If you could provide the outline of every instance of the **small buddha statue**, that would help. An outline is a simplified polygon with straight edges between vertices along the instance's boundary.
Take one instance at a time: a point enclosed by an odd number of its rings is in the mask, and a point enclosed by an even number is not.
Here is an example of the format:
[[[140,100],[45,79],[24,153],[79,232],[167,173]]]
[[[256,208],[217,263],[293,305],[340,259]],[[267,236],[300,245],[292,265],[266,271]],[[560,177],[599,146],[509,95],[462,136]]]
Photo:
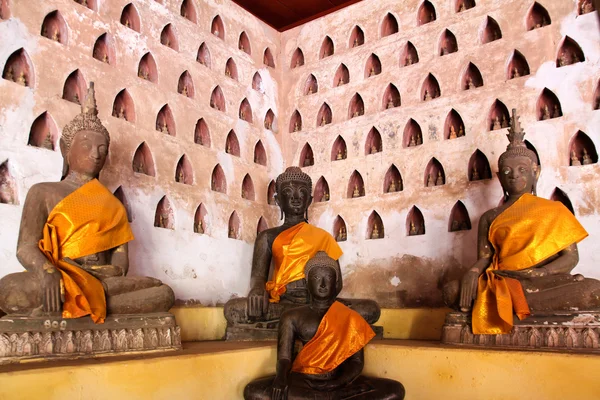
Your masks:
[[[422,136],[420,132],[417,132],[416,139],[416,143],[417,145],[421,145],[423,144],[423,140]]]
[[[267,119],[266,121],[265,119],[265,127],[266,129],[271,130],[272,128],[272,121]]]
[[[336,160],[342,160],[343,158],[343,154],[341,149],[338,149],[337,155],[336,156]]]
[[[547,105],[544,105],[543,109],[542,120],[550,119],[551,118],[549,109]]]
[[[311,86],[313,85],[309,86],[307,95],[308,94],[309,95],[313,94],[313,86]]]
[[[305,167],[312,166],[313,164],[313,160],[311,156],[309,155],[307,155],[304,161],[304,165]]]
[[[329,192],[326,191],[324,194],[323,199],[324,197],[324,201],[328,201],[330,200],[330,196]]]
[[[226,148],[226,153],[231,154],[232,152],[232,150],[230,142],[228,140]]]
[[[215,108],[216,109],[217,107],[215,102],[213,98],[211,98],[210,102],[210,106],[211,108]]]
[[[171,43],[169,38],[167,36],[164,40],[164,45],[168,47],[171,47]]]
[[[440,51],[440,55],[442,56],[446,55],[450,53],[448,48],[447,46],[447,42],[444,42]]]
[[[241,51],[245,51],[245,47],[244,47],[243,43],[240,42],[239,48]]]
[[[372,144],[370,150],[370,154],[376,154],[379,150],[375,144]]]
[[[415,135],[411,135],[410,137],[410,141],[408,147],[413,147],[417,146],[416,139]]]
[[[386,108],[389,109],[396,107],[395,106],[393,98],[390,97],[388,100]]]
[[[571,166],[581,166],[582,164],[580,160],[575,151],[576,150],[572,150],[571,153]]]
[[[353,193],[352,197],[355,198],[360,197],[360,191],[357,184],[355,184],[354,187]]]
[[[369,77],[371,77],[375,75],[376,73],[375,67],[373,66],[371,66],[369,73]]]
[[[470,76],[468,79],[467,86],[467,90],[472,89],[476,88],[476,87],[472,78]]]
[[[405,64],[408,66],[413,64],[414,62],[412,54],[409,53],[406,58],[406,60]]]
[[[378,224],[375,223],[373,227],[373,229],[371,235],[371,239],[379,239],[379,231]]]
[[[502,118],[501,128],[508,128],[509,126],[509,122],[506,117],[503,113]]]
[[[231,72],[228,66],[225,71],[225,75],[230,78],[231,78]]]
[[[297,59],[295,64],[295,68],[297,68],[301,66],[301,64],[300,59]]]
[[[438,172],[435,185],[437,186],[444,185],[444,179],[442,175],[441,171],[438,171]]]
[[[27,80],[24,72],[22,71],[21,71],[18,78],[17,79],[17,83],[22,86],[27,86]]]
[[[220,36],[220,33],[218,28],[215,28],[213,32],[214,35],[218,37]]]
[[[54,148],[53,139],[51,134],[50,131],[48,131],[45,136],[44,140],[41,145],[40,147],[50,150],[54,150]]]
[[[320,126],[325,126],[327,123],[325,115],[323,115],[320,122]]]
[[[502,126],[500,120],[498,116],[496,116],[493,121],[492,131],[493,130],[503,129],[502,128]]]
[[[139,173],[145,173],[144,169],[144,165],[143,160],[141,157],[137,163],[134,163],[134,172]]]
[[[189,97],[188,89],[187,85],[184,85],[182,90],[182,94],[187,97]]]
[[[465,7],[464,3],[461,3],[458,11],[459,12],[465,11]]]
[[[76,91],[73,95],[73,102],[77,104],[80,104],[80,100],[79,96],[77,92]]]
[[[163,121],[162,126],[161,124],[160,130],[161,132],[166,134],[170,134],[166,121]]]
[[[14,75],[13,68],[11,65],[7,70],[3,77],[4,79],[9,80],[14,82]]]
[[[118,114],[117,113],[118,118],[122,119],[126,119],[126,116],[125,111],[123,105],[121,105],[119,109]]]
[[[297,120],[294,124],[294,132],[298,132],[302,129],[300,129],[300,125],[298,121]]]
[[[169,215],[167,211],[163,210],[159,216],[159,222],[158,227],[162,228],[169,229],[169,224],[170,220]]]
[[[55,29],[53,34],[52,36],[52,40],[58,42],[60,42],[60,33],[58,29]]]
[[[553,116],[551,117],[556,118],[557,118],[561,116],[561,114],[559,106],[556,104],[554,105]]]
[[[519,69],[516,67],[514,67],[512,71],[512,77],[515,78],[519,78],[521,75]]]
[[[425,89],[424,97],[424,101],[427,101],[432,100],[431,94],[430,94],[428,89]]]
[[[240,119],[245,120],[245,113],[243,109],[241,110],[240,111],[240,116],[239,114]]]
[[[430,172],[428,175],[427,183],[427,187],[431,187],[435,186],[433,179],[433,176]]]
[[[569,65],[569,61],[567,55],[565,51],[562,51],[559,57],[559,67],[563,67],[564,66]]]
[[[336,241],[338,242],[343,241],[343,236],[342,227],[340,227],[338,231],[338,233],[336,237]]]
[[[413,236],[418,235],[418,230],[413,221],[410,222],[409,236]]]
[[[125,26],[129,28],[131,27],[131,23],[129,19],[127,18],[125,21]]]
[[[458,221],[457,220],[453,220],[451,224],[451,232],[455,232],[460,230],[460,225]]]
[[[229,230],[228,237],[234,239],[238,238],[237,237],[235,229],[232,227],[230,227]]]
[[[390,185],[388,187],[388,193],[392,193],[397,191],[396,183],[394,179],[392,179]]]
[[[474,165],[472,171],[472,179],[470,180],[475,181],[480,180],[480,176],[476,165]]]
[[[459,127],[458,137],[462,137],[465,136],[463,125],[461,124]]]
[[[359,42],[358,38],[355,38],[353,43],[353,47],[357,47],[359,46]]]
[[[180,169],[177,174],[176,178],[176,182],[180,183],[184,183],[184,177],[182,169]]]
[[[452,125],[451,124],[450,129],[449,139],[455,139],[457,138],[457,134],[455,130],[454,125]]]
[[[204,232],[203,223],[202,219],[199,219],[194,225],[194,232],[197,233],[203,234]]]
[[[149,80],[149,72],[146,66],[141,66],[138,73],[138,76],[142,78],[142,79]]]
[[[353,118],[358,117],[359,117],[359,111],[357,110],[355,110],[353,114]]]
[[[589,165],[593,163],[593,161],[586,148],[583,148],[583,160],[582,164],[585,165]]]

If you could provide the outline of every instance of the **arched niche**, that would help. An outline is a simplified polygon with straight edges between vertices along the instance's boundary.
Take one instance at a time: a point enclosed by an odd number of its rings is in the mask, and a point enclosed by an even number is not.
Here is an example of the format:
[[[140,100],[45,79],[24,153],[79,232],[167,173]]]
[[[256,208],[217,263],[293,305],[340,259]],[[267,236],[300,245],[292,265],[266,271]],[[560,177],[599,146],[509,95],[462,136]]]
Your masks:
[[[6,204],[17,205],[19,204],[17,188],[15,179],[11,173],[11,169],[9,164],[9,160],[5,160],[0,166],[0,204]]]
[[[68,29],[64,19],[59,11],[55,10],[46,15],[43,21],[41,29],[41,36],[45,37],[56,42],[66,45],[68,44]]]
[[[200,234],[208,234],[209,229],[208,222],[208,213],[206,207],[201,203],[196,209],[194,217],[194,232]]]
[[[241,236],[241,227],[240,220],[236,211],[235,212],[234,210],[229,219],[228,226],[228,238],[233,239],[240,240]]]
[[[249,174],[246,174],[243,179],[242,183],[241,196],[244,199],[252,201],[255,201],[255,193],[253,180]]]
[[[266,230],[269,229],[268,225],[265,219],[261,216],[257,224],[257,235]]]
[[[492,179],[492,175],[490,165],[488,160],[484,153],[477,149],[472,155],[469,160],[467,173],[469,181],[474,181],[487,180]]]
[[[556,186],[550,197],[550,200],[557,201],[563,204],[573,215],[575,214],[573,205],[568,196],[564,191],[557,187]]]
[[[236,134],[234,130],[230,130],[226,138],[225,148],[225,152],[234,156],[240,157],[240,146],[239,141]]]
[[[125,208],[128,220],[130,223],[133,222],[133,215],[132,211],[131,206],[127,197],[126,196],[122,186],[120,186],[114,191],[114,196],[120,201],[124,208]]]
[[[366,238],[367,240],[384,239],[385,235],[385,231],[383,222],[379,214],[374,210],[370,215],[367,221],[367,227]]]
[[[415,147],[423,144],[423,137],[421,128],[419,124],[415,120],[411,118],[405,126],[403,133],[403,147]]]
[[[483,79],[481,73],[475,64],[470,61],[463,74],[462,80],[461,81],[461,85],[463,90],[470,90],[479,87],[483,86]]]
[[[535,3],[529,8],[526,19],[526,25],[528,31],[546,26],[551,24],[551,19],[547,10],[541,5],[537,2],[533,2]]]
[[[530,69],[527,61],[523,54],[517,50],[514,50],[512,53],[508,63],[506,79],[508,80],[521,77],[526,76],[530,74]]]
[[[354,48],[363,45],[365,42],[365,38],[364,31],[357,24],[352,30],[350,35],[349,42],[349,46],[350,48]]]
[[[336,239],[337,242],[343,242],[347,240],[347,229],[346,224],[343,218],[339,215],[338,215],[334,221],[333,228],[333,234]]]
[[[116,62],[116,52],[114,47],[114,43],[111,36],[107,33],[103,33],[96,41],[94,45],[93,52],[93,58],[113,66]]]
[[[141,23],[139,14],[135,6],[131,3],[128,3],[123,9],[120,20],[121,24],[139,33],[141,28]]]
[[[319,55],[319,59],[323,59],[325,58],[333,55],[335,50],[334,49],[334,44],[332,40],[329,36],[326,36],[322,43],[322,44]]]
[[[276,205],[275,197],[276,189],[276,185],[274,180],[271,180],[271,181],[268,186],[267,191],[267,203],[270,205]]]
[[[271,131],[275,132],[276,130],[274,124],[275,126],[275,116],[274,112],[270,109],[268,109],[264,119],[264,128]]]
[[[175,177],[175,182],[189,185],[193,185],[194,179],[192,166],[187,156],[184,153],[179,160],[176,166]]]
[[[175,220],[174,216],[174,212],[170,202],[166,195],[162,197],[162,198],[157,205],[155,216],[154,226],[157,227],[167,229],[174,230]]]
[[[449,30],[445,29],[441,36],[439,40],[439,50],[438,52],[440,56],[447,55],[458,51],[458,47],[456,38],[454,34]]]
[[[263,144],[261,140],[259,140],[256,144],[254,150],[254,163],[265,166],[267,166],[267,156],[266,151]]]
[[[309,143],[306,143],[303,148],[300,154],[299,166],[302,167],[306,167],[313,166],[314,164],[314,154],[312,148]]]
[[[365,155],[370,155],[382,152],[383,151],[382,138],[380,132],[374,127],[372,127],[367,136],[365,143]]]
[[[135,173],[148,175],[149,176],[155,177],[155,170],[153,157],[149,147],[145,142],[144,142],[139,145],[134,154],[132,162],[132,168]]]
[[[388,36],[398,33],[399,29],[398,22],[396,18],[391,13],[387,13],[387,14],[384,18],[381,25],[381,29],[380,33],[382,38]]]
[[[67,78],[64,85],[62,99],[81,105],[85,101],[85,97],[87,93],[87,84],[85,78],[78,68],[70,74]]]
[[[435,78],[430,72],[422,84],[421,93],[421,100],[428,101],[437,98],[441,96],[441,90],[438,82],[436,78]]]
[[[331,154],[331,161],[343,160],[347,158],[347,146],[345,140],[340,136],[338,136],[334,142],[332,147]]]
[[[259,72],[256,72],[253,77],[252,83],[252,87],[254,91],[255,90],[261,93],[264,93],[264,89],[263,85],[262,78]]]
[[[289,131],[290,133],[303,131],[302,130],[302,119],[301,115],[298,110],[295,110],[290,120]]]
[[[364,115],[365,111],[364,101],[360,95],[360,94],[356,93],[351,99],[348,110],[348,119],[350,119]]]
[[[9,4],[9,0],[0,0],[0,20],[6,20],[10,18],[11,14]]]
[[[314,193],[314,202],[326,202],[330,200],[330,191],[328,183],[326,179],[322,175],[317,182],[315,186]]]
[[[240,35],[238,42],[238,48],[242,51],[249,55],[251,55],[252,54],[250,41],[248,36],[244,30]]]
[[[595,145],[589,136],[580,130],[570,139],[569,150],[570,166],[578,166],[594,164],[598,162],[598,154]]]
[[[386,173],[384,178],[383,185],[383,193],[393,193],[403,191],[403,181],[400,173],[397,167],[393,163]]]
[[[211,33],[222,40],[224,40],[225,36],[225,31],[223,22],[220,16],[218,15],[216,16],[215,16],[211,24]]]
[[[425,169],[424,178],[424,186],[427,187],[440,186],[446,184],[446,178],[444,170],[442,165],[436,158],[432,158],[427,165]]]
[[[510,127],[510,117],[508,109],[504,103],[497,99],[496,99],[492,105],[488,114],[488,126],[490,131],[506,128]]]
[[[595,110],[599,110],[600,108],[600,80],[599,80],[595,91],[594,94],[592,108]]]
[[[10,55],[5,64],[3,72],[3,79],[5,79],[26,87],[35,88],[35,74],[32,62],[27,53],[22,47]]]
[[[324,103],[321,107],[317,115],[317,127],[321,127],[331,123],[332,121],[332,111],[328,104]]]
[[[365,188],[364,181],[360,173],[356,170],[354,170],[350,177],[348,184],[346,196],[348,198],[356,198],[365,196]]]
[[[160,38],[161,44],[174,50],[179,52],[179,45],[175,30],[171,24],[167,24],[162,30]]]
[[[209,68],[211,68],[211,56],[210,52],[206,43],[202,43],[199,47],[197,55],[197,62]]]
[[[236,64],[233,58],[229,58],[227,62],[226,61],[225,74],[226,76],[236,81],[238,81],[238,72]]]
[[[382,100],[382,110],[392,109],[401,105],[401,101],[400,92],[394,84],[390,83],[386,88]]]
[[[346,65],[342,63],[338,68],[334,77],[333,87],[338,87],[349,83],[350,81],[350,76],[349,71]]]
[[[471,223],[468,211],[463,202],[459,200],[456,202],[451,211],[450,216],[448,223],[448,232],[456,232],[460,231],[471,230]]]
[[[578,15],[582,15],[596,11],[596,8],[592,0],[579,0],[578,3]]]
[[[132,98],[127,89],[122,89],[117,95],[113,103],[112,114],[113,117],[125,120],[132,123],[135,123],[136,117],[135,109],[135,105]]]
[[[181,75],[178,82],[178,93],[183,95],[189,98],[195,98],[195,87],[190,73],[186,69]]]
[[[538,166],[541,166],[541,160],[539,154],[537,150],[533,144],[527,140],[524,141],[526,148],[532,151],[535,155],[537,159],[537,162]]]
[[[194,142],[203,146],[209,147],[210,149],[211,145],[210,130],[204,118],[200,118],[196,124],[194,135]]]
[[[297,48],[293,53],[290,65],[290,69],[298,68],[299,67],[303,66],[305,62],[304,57],[303,51],[299,48]]]
[[[253,121],[252,109],[250,104],[246,97],[244,98],[241,103],[239,109],[239,119],[243,120],[249,123],[252,123]]]
[[[368,59],[365,66],[365,76],[364,74],[365,79],[374,76],[381,74],[382,70],[382,66],[380,60],[378,56],[374,54],[371,54]]]
[[[417,206],[413,206],[409,212],[407,216],[406,223],[406,232],[407,236],[412,236],[425,235],[425,223],[423,215]]]
[[[158,83],[158,71],[156,63],[152,54],[148,51],[141,59],[138,68],[138,77],[149,81],[154,83]]]
[[[400,63],[401,66],[409,66],[415,64],[419,62],[419,58],[418,53],[414,45],[409,41],[408,41],[401,52]]]
[[[36,118],[33,123],[30,130],[28,142],[28,145],[54,151],[56,148],[56,144],[58,139],[59,133],[56,123],[48,112],[44,112]]]
[[[462,12],[475,7],[477,5],[476,4],[475,0],[456,0],[455,5],[455,12],[457,13]]]
[[[176,126],[172,111],[169,105],[165,104],[159,111],[157,115],[156,122],[156,130],[168,135],[172,136],[176,136]]]
[[[538,98],[536,107],[537,109],[537,117],[538,121],[561,117],[563,114],[561,105],[558,97],[550,90],[545,87]]]
[[[465,136],[465,128],[464,123],[460,115],[456,110],[452,109],[448,114],[445,121],[444,128],[444,139],[454,139]]]
[[[263,64],[271,68],[275,68],[275,64],[274,57],[270,49],[270,48],[267,47],[264,52],[263,57]]]
[[[211,95],[210,106],[212,108],[222,112],[226,112],[226,107],[225,98],[221,89],[220,86],[216,86],[213,90]]]
[[[486,44],[502,38],[502,33],[501,29],[499,25],[495,19],[489,16],[487,16],[484,23],[484,27],[480,34],[480,40],[482,44]]]
[[[304,88],[304,95],[310,95],[318,92],[318,82],[316,78],[312,73],[311,75],[309,75],[305,83]]]
[[[435,9],[433,5],[430,1],[426,0],[418,7],[417,18],[417,25],[420,26],[432,22],[436,20],[436,13]]]
[[[193,0],[183,0],[180,9],[180,15],[184,18],[190,21],[195,24],[197,23],[197,14],[196,7]]]
[[[556,62],[556,67],[561,67],[585,61],[585,56],[581,48],[573,39],[568,36],[565,36],[560,45],[558,50]]]
[[[222,193],[227,193],[227,184],[225,175],[223,170],[219,163],[214,168],[211,175],[211,190]]]

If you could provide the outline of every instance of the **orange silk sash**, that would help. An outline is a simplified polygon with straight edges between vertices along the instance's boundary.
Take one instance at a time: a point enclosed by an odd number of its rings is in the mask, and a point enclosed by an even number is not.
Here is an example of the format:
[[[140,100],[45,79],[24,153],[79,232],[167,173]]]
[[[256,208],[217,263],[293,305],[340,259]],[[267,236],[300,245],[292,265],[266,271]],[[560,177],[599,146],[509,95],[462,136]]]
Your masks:
[[[501,213],[490,226],[488,238],[495,251],[492,264],[479,278],[477,295],[472,316],[472,326],[474,334],[502,334],[511,332],[513,324],[513,310],[521,320],[526,318],[530,312],[521,283],[515,279],[499,277],[494,274],[493,270],[521,270],[532,267],[585,238],[588,234],[574,216],[562,203],[544,199],[525,193],[513,204]]]
[[[82,186],[59,202],[50,213],[43,229],[43,237],[39,242],[39,247],[51,263],[60,270],[64,284],[65,298],[63,305],[63,318],[76,318],[89,315],[95,323],[103,323],[106,316],[106,301],[103,285],[99,280],[79,267],[66,262],[65,258],[74,259],[111,249],[133,240],[133,235],[129,225],[125,209],[118,199],[95,178]]]
[[[275,268],[272,280],[266,283],[266,289],[270,295],[270,302],[276,303],[280,301],[280,296],[286,292],[286,284],[305,278],[304,269],[305,265],[309,259],[313,257],[318,251],[325,251],[332,258],[337,261],[343,253],[341,249],[331,234],[306,222],[302,222],[281,232],[275,239],[272,246],[272,252],[274,259]]]
[[[375,335],[373,330],[363,317],[340,302],[336,301],[332,304],[320,323],[317,331],[312,339],[303,346],[293,363],[292,371],[307,374],[320,374],[331,372],[347,359],[363,348]]]

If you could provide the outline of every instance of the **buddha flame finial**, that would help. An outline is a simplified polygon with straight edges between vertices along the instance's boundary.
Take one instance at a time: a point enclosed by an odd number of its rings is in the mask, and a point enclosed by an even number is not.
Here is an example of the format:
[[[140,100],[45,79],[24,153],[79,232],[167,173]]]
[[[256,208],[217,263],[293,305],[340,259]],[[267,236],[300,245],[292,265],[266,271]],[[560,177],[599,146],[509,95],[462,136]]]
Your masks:
[[[516,109],[512,108],[512,117],[510,121],[510,127],[508,128],[508,132],[507,137],[510,142],[506,149],[518,147],[526,147],[524,141],[525,131],[522,129]]]
[[[90,114],[96,116],[98,115],[98,113],[95,95],[95,89],[94,82],[90,82],[90,84],[87,93],[86,99],[82,106],[82,113],[86,114]]]

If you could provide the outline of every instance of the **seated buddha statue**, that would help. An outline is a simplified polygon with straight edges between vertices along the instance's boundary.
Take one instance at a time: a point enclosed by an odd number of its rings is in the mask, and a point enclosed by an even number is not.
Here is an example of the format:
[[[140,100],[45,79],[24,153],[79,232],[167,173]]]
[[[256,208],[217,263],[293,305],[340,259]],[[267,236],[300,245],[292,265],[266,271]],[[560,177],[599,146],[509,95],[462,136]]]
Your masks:
[[[536,196],[536,184],[541,172],[536,154],[527,148],[524,142],[524,133],[514,109],[508,136],[510,143],[498,162],[498,176],[503,189],[504,200],[501,205],[484,213],[480,219],[478,233],[478,259],[460,281],[451,282],[445,287],[444,296],[447,303],[466,313],[471,312],[472,330],[474,334],[503,334],[510,333],[514,324],[514,314],[521,320],[531,315],[550,315],[555,312],[591,311],[600,309],[600,281],[571,273],[579,261],[577,243],[589,235],[570,211],[560,202],[543,199]]]
[[[36,317],[52,315],[64,318],[77,318],[89,315],[95,323],[103,323],[107,314],[131,314],[169,311],[174,302],[173,290],[157,279],[146,277],[128,277],[128,242],[134,239],[124,206],[97,178],[105,163],[109,148],[110,136],[97,115],[93,82],[81,111],[63,130],[59,145],[63,156],[63,179],[59,182],[44,182],[33,185],[28,193],[24,204],[17,246],[17,258],[27,271],[7,275],[0,280],[0,309],[10,315]]]
[[[339,261],[342,251],[335,239],[331,234],[308,223],[308,208],[312,201],[312,182],[310,176],[297,167],[289,167],[276,180],[276,189],[275,200],[281,211],[284,222],[281,226],[268,229],[259,233],[254,246],[249,294],[247,298],[236,298],[226,302],[224,313],[230,327],[240,324],[254,324],[260,322],[264,327],[274,329],[283,311],[307,304],[308,296],[304,268],[307,261],[319,251],[324,251],[336,261],[336,267],[341,277]],[[371,324],[379,319],[380,309],[376,302],[369,300],[345,299],[340,301],[359,313]],[[337,295],[342,290],[343,284],[341,278],[337,282]],[[272,261],[274,266],[273,274],[269,275]]]
[[[276,375],[254,381],[245,387],[244,396],[245,400],[276,400],[337,399],[402,400],[405,394],[403,384],[389,379],[374,378],[361,375],[364,365],[364,347],[375,335],[369,324],[357,313],[337,300],[337,287],[341,279],[337,261],[328,256],[326,252],[320,251],[305,264],[305,272],[310,299],[309,304],[285,311],[282,315],[279,328]],[[302,349],[294,357],[295,340],[302,342]]]

